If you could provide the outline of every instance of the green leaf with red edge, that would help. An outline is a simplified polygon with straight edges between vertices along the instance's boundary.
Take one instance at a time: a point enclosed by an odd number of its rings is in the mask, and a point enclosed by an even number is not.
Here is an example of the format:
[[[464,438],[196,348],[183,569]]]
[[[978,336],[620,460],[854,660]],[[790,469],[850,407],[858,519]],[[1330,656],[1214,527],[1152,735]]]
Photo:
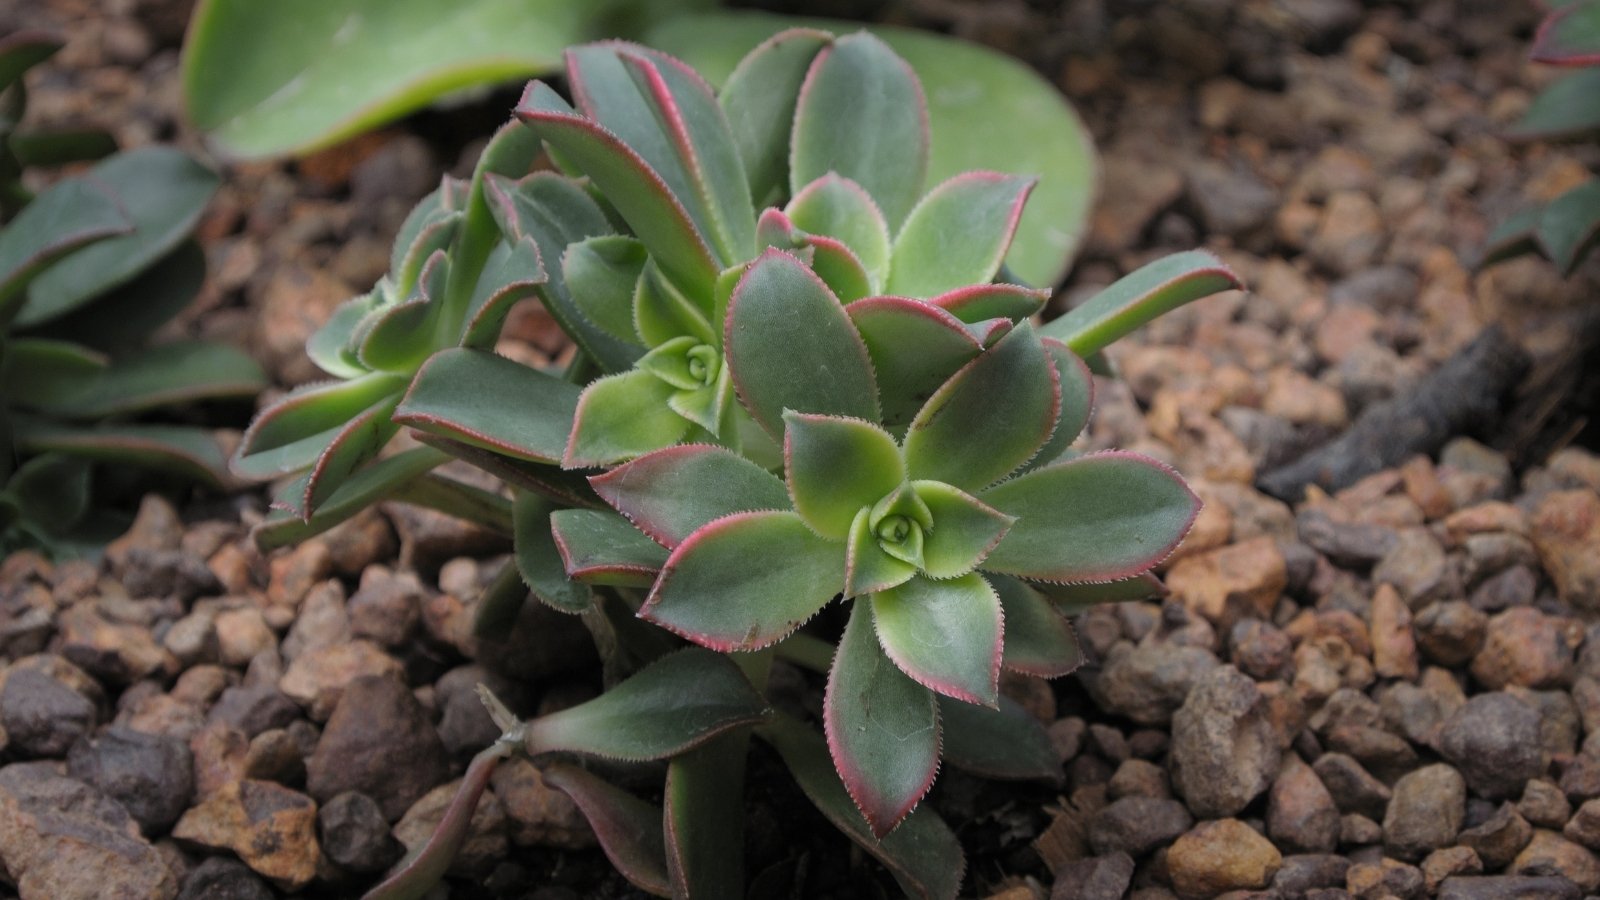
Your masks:
[[[817,53],[798,95],[790,157],[790,186],[792,194],[831,171],[859,183],[877,201],[891,227],[898,227],[922,193],[928,165],[929,130],[927,102],[914,71],[880,39],[863,31],[840,38]],[[883,147],[897,148],[886,154]]]
[[[1242,288],[1242,283],[1232,271],[1210,252],[1196,250],[1163,257],[1123,277],[1078,307],[1042,326],[1041,334],[1061,340],[1077,355],[1088,356],[1157,317],[1191,301],[1220,292]]]
[[[928,298],[968,285],[992,281],[1006,255],[1026,201],[1037,179],[994,172],[974,171],[953,177],[930,190],[911,211],[894,239],[888,289],[891,294]]]
[[[1164,596],[1169,592],[1159,578],[1147,571],[1130,577],[1106,582],[1067,583],[1035,582],[1028,585],[1050,599],[1063,615],[1075,615],[1094,605],[1147,600]]]
[[[395,295],[409,296],[424,261],[433,251],[448,246],[449,236],[453,236],[454,224],[443,232],[439,232],[440,224],[449,221],[458,223],[466,192],[461,183],[446,175],[439,186],[425,196],[407,213],[391,245],[389,272]]]
[[[589,384],[580,395],[562,463],[567,468],[609,465],[678,443],[689,433],[691,423],[668,406],[668,400],[677,389],[647,371],[636,370],[602,378]]]
[[[1024,322],[962,369],[936,391],[914,418],[903,441],[907,468],[913,478],[941,481],[968,490],[978,490],[1013,472],[1033,457],[1049,438],[1060,412],[1061,389],[1054,365],[1032,326]]]
[[[753,202],[764,205],[776,194],[787,191],[790,144],[798,95],[813,60],[819,51],[832,42],[832,36],[826,32],[796,28],[773,35],[745,56],[725,81],[719,98],[744,164]]]
[[[393,417],[396,423],[447,437],[515,458],[540,463],[560,463],[579,402],[580,390],[576,385],[484,350],[457,348],[444,350],[432,355],[417,373]]]
[[[730,301],[723,344],[737,394],[747,410],[775,438],[783,433],[782,415],[785,410],[877,420],[879,416],[876,385],[867,351],[843,307],[822,281],[793,255],[769,248],[747,269]]]
[[[1137,454],[1113,451],[1058,462],[1017,477],[980,493],[978,498],[1019,519],[983,563],[986,570],[1049,581],[1113,581],[1148,570],[1166,558],[1188,532],[1201,503],[1176,472],[1163,464]]]
[[[671,880],[668,871],[662,809],[640,799],[571,764],[556,762],[543,767],[542,773],[545,783],[568,796],[588,821],[609,861],[634,886],[652,895],[663,897],[672,896]]]
[[[723,448],[704,445],[683,445],[647,454],[590,480],[596,492],[646,534],[669,549],[677,547],[688,536],[710,522],[733,513],[788,508],[790,501],[783,482],[756,464]]]
[[[763,698],[754,690],[734,662],[723,655],[696,648],[687,648],[660,658],[597,698],[526,722],[524,748],[531,755],[561,751],[628,761],[660,760],[699,746],[730,729],[762,722],[769,714]]]
[[[634,326],[634,294],[648,256],[643,244],[633,238],[619,235],[601,235],[570,245],[562,259],[563,276],[581,312],[599,328],[618,340],[637,342],[639,337]]]
[[[0,233],[0,320],[7,323],[27,296],[24,292],[31,280],[57,260],[91,244],[131,233],[134,223],[123,213],[114,195],[85,179],[67,179],[42,192],[19,213]]]
[[[593,608],[593,593],[588,587],[569,578],[559,546],[554,536],[551,514],[559,508],[547,498],[528,490],[516,490],[513,501],[513,519],[515,562],[525,584],[540,601],[562,612],[581,613]]]
[[[400,427],[391,420],[399,398],[391,396],[356,416],[340,429],[317,458],[308,474],[300,512],[303,517],[309,517],[328,499],[332,496],[349,476],[377,456]]]
[[[357,333],[370,324],[369,316],[383,300],[381,283],[369,293],[350,298],[337,306],[323,325],[313,332],[306,344],[306,353],[313,364],[330,376],[340,379],[355,379],[372,371],[358,358],[356,345]]]
[[[885,656],[875,637],[871,611],[864,602],[856,602],[839,643],[828,678],[823,707],[823,722],[832,758],[848,792],[876,836],[881,837],[893,830],[914,808],[931,787],[938,770],[940,754],[940,723],[933,692],[913,681]]]
[[[964,701],[994,706],[997,698],[1004,626],[1000,602],[993,588],[975,572],[955,579],[935,580],[919,576],[898,587],[870,595],[878,639],[887,655],[910,677],[932,691]]]
[[[1007,637],[1002,662],[1006,669],[1047,678],[1059,677],[1075,671],[1083,661],[1082,651],[1071,625],[1048,598],[1021,580],[1006,575],[988,574],[986,578],[999,596],[1007,625]]]
[[[524,238],[515,242],[498,244],[490,254],[467,307],[458,342],[460,346],[483,350],[493,350],[498,341],[507,317],[515,304],[535,296],[546,279],[543,263],[536,244],[530,239]]]
[[[851,523],[861,509],[873,505],[900,486],[905,478],[905,467],[897,443],[887,432],[865,420],[785,412],[785,467],[788,490],[796,512],[818,534],[838,541],[850,533]]]
[[[1587,134],[1600,129],[1600,67],[1581,69],[1561,77],[1537,94],[1520,120],[1507,134],[1514,140],[1541,140],[1567,138]]]
[[[183,341],[153,347],[114,361],[101,371],[97,383],[91,393],[56,409],[58,414],[76,418],[98,418],[211,399],[252,397],[267,385],[266,378],[259,365],[250,357],[231,346],[193,341]]]
[[[836,172],[830,171],[799,190],[783,210],[796,227],[810,234],[832,237],[846,245],[858,259],[868,275],[872,293],[882,292],[889,276],[891,241],[888,225],[876,202],[860,185]]]
[[[174,147],[153,146],[120,153],[94,166],[85,176],[112,193],[133,225],[133,231],[77,250],[40,273],[27,287],[28,298],[15,320],[22,327],[37,325],[66,313],[110,289],[126,283],[172,251],[193,231],[220,182],[218,175]]]
[[[456,791],[439,822],[420,850],[404,861],[396,871],[363,896],[362,900],[416,900],[426,895],[441,881],[465,842],[477,806],[498,764],[509,752],[508,745],[498,742],[474,755]]]
[[[552,172],[537,172],[519,181],[491,174],[485,178],[485,197],[494,218],[506,240],[533,239],[546,266],[546,280],[539,290],[547,309],[573,341],[607,372],[625,371],[641,353],[635,342],[616,339],[591,322],[579,310],[557,264],[568,246],[588,238],[615,232],[602,209],[579,183]]]
[[[632,526],[624,517],[608,510],[560,509],[551,513],[549,526],[568,577],[581,583],[633,587],[647,587],[653,584],[669,552]]]
[[[846,575],[844,593],[845,597],[858,597],[901,585],[917,574],[918,565],[887,553],[880,544],[871,522],[871,509],[862,508],[852,522],[846,542]]]
[[[447,461],[448,455],[430,447],[416,447],[395,454],[367,465],[349,476],[318,508],[309,520],[294,513],[289,507],[298,505],[305,491],[305,478],[296,479],[282,491],[282,503],[275,503],[264,521],[253,530],[253,541],[264,551],[297,543],[328,530],[396,492],[408,483]]]
[[[749,746],[749,732],[741,730],[726,733],[695,749],[677,756],[670,760],[664,792],[664,822],[667,867],[675,897],[744,897],[744,779]]]
[[[1033,459],[1024,467],[1024,471],[1040,467],[1060,458],[1087,426],[1093,410],[1094,384],[1089,365],[1058,340],[1045,337],[1042,342],[1054,363],[1061,386],[1061,411],[1051,438]]]
[[[22,77],[25,72],[52,56],[64,46],[64,42],[59,36],[42,30],[22,29],[0,36],[0,90],[4,90]]]
[[[1000,696],[998,708],[992,709],[939,696],[939,714],[944,727],[943,759],[950,764],[966,771],[988,778],[1015,780],[1044,780],[1059,783],[1062,777],[1061,762],[1044,727],[1019,704],[1005,696]]]
[[[1530,55],[1534,62],[1568,66],[1600,66],[1600,2],[1589,1],[1571,3],[1548,16],[1540,26],[1534,40]]]
[[[927,507],[932,518],[932,527],[926,531],[923,552],[923,570],[930,578],[941,579],[965,575],[978,566],[1009,529],[1014,520],[958,489],[937,481],[917,481],[912,483],[912,488]]]
[[[843,546],[816,536],[796,513],[785,511],[756,511],[725,516],[697,530],[676,547],[641,610],[640,616],[699,644],[720,651],[759,649],[786,637],[818,611],[841,590],[845,578]]]
[[[1592,179],[1567,191],[1545,206],[1539,220],[1535,236],[1542,249],[1564,275],[1570,276],[1582,260],[1587,249],[1593,247],[1600,238],[1600,179]]]
[[[627,221],[665,273],[691,294],[709,296],[720,268],[688,212],[660,176],[640,156],[609,131],[577,113],[548,86],[533,81],[514,112],[565,158],[573,161],[590,178]]]
[[[1030,288],[1019,285],[999,283],[995,284],[977,284],[960,287],[927,299],[926,302],[945,310],[964,323],[974,324],[998,318],[1019,322],[1041,311],[1050,295],[1049,291]]]
[[[713,327],[700,303],[679,291],[660,272],[653,261],[649,261],[644,268],[636,288],[633,303],[633,327],[647,346],[654,347],[683,336],[694,336],[700,343],[716,344],[720,338],[718,331]]]
[[[907,298],[873,297],[851,303],[846,309],[868,351],[874,369],[882,407],[881,422],[894,433],[903,433],[922,406],[951,376],[978,356],[983,349],[975,337],[952,315],[926,303]]]
[[[413,295],[400,302],[377,306],[355,327],[356,358],[367,369],[410,374],[434,351],[442,348],[439,335],[444,309],[443,300],[452,267],[451,257],[443,250],[435,250],[424,265]]]
[[[232,461],[232,469],[243,478],[265,478],[294,471],[311,465],[345,424],[368,409],[398,396],[407,382],[403,376],[386,373],[374,373],[350,381],[317,383],[298,389],[260,411],[245,432]]]
[[[776,749],[805,794],[824,816],[867,853],[887,867],[907,896],[924,900],[954,900],[960,890],[965,863],[960,842],[930,806],[921,806],[906,817],[894,831],[880,838],[872,832],[851,799],[833,765],[823,739],[806,726],[782,716],[771,723],[758,729],[756,733]]]
[[[114,425],[82,426],[48,423],[15,417],[12,422],[12,437],[19,452],[26,454],[54,452],[94,461],[172,472],[197,482],[220,486],[227,481],[227,466],[223,452],[215,437],[204,429],[169,425]]]
[[[831,237],[812,235],[804,238],[803,247],[811,252],[810,266],[842,303],[846,303],[868,296],[874,292],[871,277],[862,262],[846,244]]]
[[[459,211],[441,210],[423,221],[420,229],[395,258],[396,263],[391,270],[393,296],[400,298],[411,297],[430,259],[437,253],[448,252],[460,230],[463,216]]]

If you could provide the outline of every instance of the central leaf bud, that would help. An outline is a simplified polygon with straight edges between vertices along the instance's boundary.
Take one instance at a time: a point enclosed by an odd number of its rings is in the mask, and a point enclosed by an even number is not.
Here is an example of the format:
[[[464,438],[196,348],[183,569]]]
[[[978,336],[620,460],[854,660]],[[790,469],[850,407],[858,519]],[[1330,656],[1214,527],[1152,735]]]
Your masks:
[[[893,515],[887,517],[878,525],[877,534],[881,541],[898,545],[905,542],[910,531],[918,526],[904,515]]]
[[[689,376],[703,386],[708,386],[715,383],[720,373],[722,358],[717,349],[707,344],[698,344],[685,353],[686,366]]]
[[[923,550],[925,533],[933,524],[928,508],[906,484],[872,506],[868,514],[868,523],[880,549],[888,555],[919,568],[923,565]]]

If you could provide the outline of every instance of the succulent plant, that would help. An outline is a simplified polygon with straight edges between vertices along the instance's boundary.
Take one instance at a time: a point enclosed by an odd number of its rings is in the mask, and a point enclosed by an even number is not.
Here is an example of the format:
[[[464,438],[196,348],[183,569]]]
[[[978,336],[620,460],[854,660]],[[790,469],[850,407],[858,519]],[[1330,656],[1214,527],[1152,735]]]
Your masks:
[[[1065,316],[1036,327],[1047,292],[997,281],[1032,179],[982,170],[924,188],[928,138],[919,83],[878,38],[795,29],[756,48],[717,94],[688,66],[653,49],[613,42],[572,49],[567,66],[575,106],[546,84],[533,83],[466,188],[448,184],[409,219],[385,284],[340,310],[310,345],[313,360],[344,380],[310,388],[264,411],[240,448],[239,467],[265,473],[309,466],[262,535],[271,544],[325,527],[380,496],[407,498],[470,516],[514,534],[517,566],[479,607],[481,633],[493,636],[526,595],[584,616],[619,687],[557,716],[519,723],[490,701],[508,737],[480,757],[434,841],[370,896],[415,897],[439,877],[493,763],[512,748],[536,755],[559,749],[627,759],[670,758],[662,806],[628,795],[575,766],[555,765],[551,781],[574,798],[620,871],[642,889],[666,896],[741,894],[740,795],[746,744],[752,733],[773,747],[816,806],[917,896],[954,897],[963,869],[956,837],[921,801],[943,761],[1001,777],[1054,778],[1060,771],[1041,726],[998,692],[1000,669],[1055,677],[1080,661],[1067,614],[1088,603],[1145,597],[1161,588],[1149,572],[1187,532],[1199,502],[1172,470],[1133,453],[1078,454],[1104,346],[1169,308],[1239,284],[1215,258],[1197,251],[1148,264]],[[557,377],[492,353],[504,305],[535,293],[576,344],[577,360]],[[714,669],[759,696],[775,656],[827,677],[822,729],[700,686]],[[429,473],[454,456],[503,478],[509,499]],[[841,635],[806,623],[833,602],[850,609]],[[381,449],[401,425],[430,445],[385,456]],[[620,707],[648,752],[617,749]],[[541,144],[559,170],[528,171]],[[650,705],[623,703],[649,689]]]
[[[145,347],[145,340],[194,298],[204,277],[204,255],[189,237],[219,182],[216,175],[176,149],[155,146],[112,155],[80,175],[63,178],[33,197],[20,179],[22,163],[70,158],[93,149],[101,140],[69,132],[63,141],[16,129],[23,110],[23,74],[61,46],[58,40],[42,33],[18,33],[0,41],[0,175],[15,212],[0,233],[0,415],[5,453],[0,462],[0,550],[28,544],[58,553],[91,552],[96,541],[117,533],[118,518],[93,504],[92,485],[127,465],[172,471],[198,482],[220,485],[226,477],[225,454],[211,432],[195,426],[135,421],[136,417],[189,402],[254,396],[265,384],[263,373],[248,356],[225,346],[184,340]]]
[[[1536,62],[1576,69],[1547,86],[1534,100],[1510,136],[1519,141],[1580,138],[1600,135],[1600,0],[1573,0],[1559,5],[1540,25],[1530,56]],[[1482,264],[1486,266],[1534,251],[1551,260],[1564,274],[1570,275],[1596,247],[1600,247],[1600,177],[1593,177],[1547,202],[1524,210],[1501,223],[1487,240]]]

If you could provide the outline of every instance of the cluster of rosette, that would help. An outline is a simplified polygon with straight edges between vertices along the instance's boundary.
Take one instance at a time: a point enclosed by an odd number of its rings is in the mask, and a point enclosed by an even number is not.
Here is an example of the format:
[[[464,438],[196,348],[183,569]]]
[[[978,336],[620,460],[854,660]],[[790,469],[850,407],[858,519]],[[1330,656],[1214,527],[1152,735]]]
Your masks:
[[[1147,265],[1064,317],[1034,326],[1049,294],[1006,281],[1004,261],[1032,180],[979,170],[926,187],[929,147],[925,98],[912,71],[876,37],[792,30],[765,42],[741,62],[718,93],[679,60],[632,44],[606,43],[568,51],[570,103],[545,83],[533,83],[468,184],[448,183],[407,222],[387,281],[341,310],[311,344],[312,357],[340,381],[303,390],[263,412],[240,449],[239,467],[262,475],[300,471],[264,537],[279,542],[328,526],[378,497],[403,497],[461,512],[487,509],[516,535],[517,572],[539,600],[568,611],[623,609],[707,649],[750,654],[819,638],[797,630],[832,602],[849,606],[826,679],[824,752],[786,722],[761,727],[819,806],[880,856],[913,893],[952,896],[960,878],[959,851],[945,826],[914,809],[932,784],[943,752],[955,762],[1007,755],[972,735],[990,727],[1054,765],[1043,731],[998,693],[1001,668],[1050,677],[1070,672],[1081,659],[1066,613],[1084,603],[1148,596],[1160,586],[1149,574],[1189,530],[1199,502],[1169,467],[1132,453],[1078,454],[1071,447],[1089,419],[1101,348],[1161,312],[1238,283],[1213,257],[1194,252]],[[492,354],[509,303],[536,294],[578,348],[565,374],[542,372]],[[450,456],[478,464],[511,485],[512,500],[474,491],[430,470]],[[378,451],[406,425],[425,445],[382,457]],[[556,168],[527,172],[542,150]]]

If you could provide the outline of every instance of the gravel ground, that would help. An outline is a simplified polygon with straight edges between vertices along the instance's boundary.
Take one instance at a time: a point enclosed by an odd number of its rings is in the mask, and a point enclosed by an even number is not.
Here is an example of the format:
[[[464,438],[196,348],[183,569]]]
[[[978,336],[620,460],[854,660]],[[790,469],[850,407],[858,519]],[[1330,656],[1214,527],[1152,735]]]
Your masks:
[[[1556,195],[1600,164],[1591,147],[1509,146],[1497,136],[1551,75],[1522,61],[1537,9],[1516,1],[1358,3],[1353,0],[978,2],[914,0],[870,5],[879,18],[943,28],[1018,53],[1051,74],[1080,107],[1104,154],[1103,194],[1063,305],[1160,254],[1205,245],[1235,265],[1253,292],[1212,298],[1165,318],[1113,352],[1124,380],[1102,384],[1090,445],[1134,448],[1178,465],[1208,503],[1192,535],[1164,567],[1169,599],[1092,610],[1078,624],[1091,663],[1069,679],[1008,682],[1007,691],[1047,723],[1064,766],[1061,784],[992,784],[946,770],[931,798],[969,848],[968,896],[1010,900],[1136,897],[1576,898],[1600,892],[1600,464],[1592,431],[1533,446],[1488,421],[1346,487],[1282,501],[1255,488],[1261,474],[1344,431],[1368,409],[1406,396],[1492,324],[1543,362],[1558,358],[1595,315],[1600,263],[1565,281],[1532,258],[1477,274],[1471,264],[1491,224],[1524,202]],[[599,689],[596,664],[580,623],[532,606],[504,646],[471,637],[474,597],[504,562],[504,541],[411,507],[384,506],[298,548],[262,556],[247,539],[263,500],[248,491],[174,503],[152,496],[102,562],[52,564],[23,553],[0,562],[0,867],[22,899],[352,897],[430,831],[470,755],[496,735],[472,690],[482,680],[525,715],[577,703]],[[445,168],[461,171],[498,114],[488,107],[420,118],[296,163],[236,165],[202,229],[214,276],[197,308],[175,327],[251,348],[284,388],[311,378],[302,342],[333,305],[382,273],[392,229]],[[73,42],[32,92],[34,121],[108,124],[129,145],[178,137],[176,55],[184,3],[51,0],[0,17],[69,28]],[[453,873],[456,895],[553,899],[638,896],[608,869],[580,815],[528,762],[499,771]],[[752,871],[809,872],[796,897],[893,897],[892,883],[827,831],[758,756],[751,810]],[[537,310],[524,311],[503,350],[531,362],[560,356],[564,342]],[[820,697],[808,676],[780,670],[778,679]]]

